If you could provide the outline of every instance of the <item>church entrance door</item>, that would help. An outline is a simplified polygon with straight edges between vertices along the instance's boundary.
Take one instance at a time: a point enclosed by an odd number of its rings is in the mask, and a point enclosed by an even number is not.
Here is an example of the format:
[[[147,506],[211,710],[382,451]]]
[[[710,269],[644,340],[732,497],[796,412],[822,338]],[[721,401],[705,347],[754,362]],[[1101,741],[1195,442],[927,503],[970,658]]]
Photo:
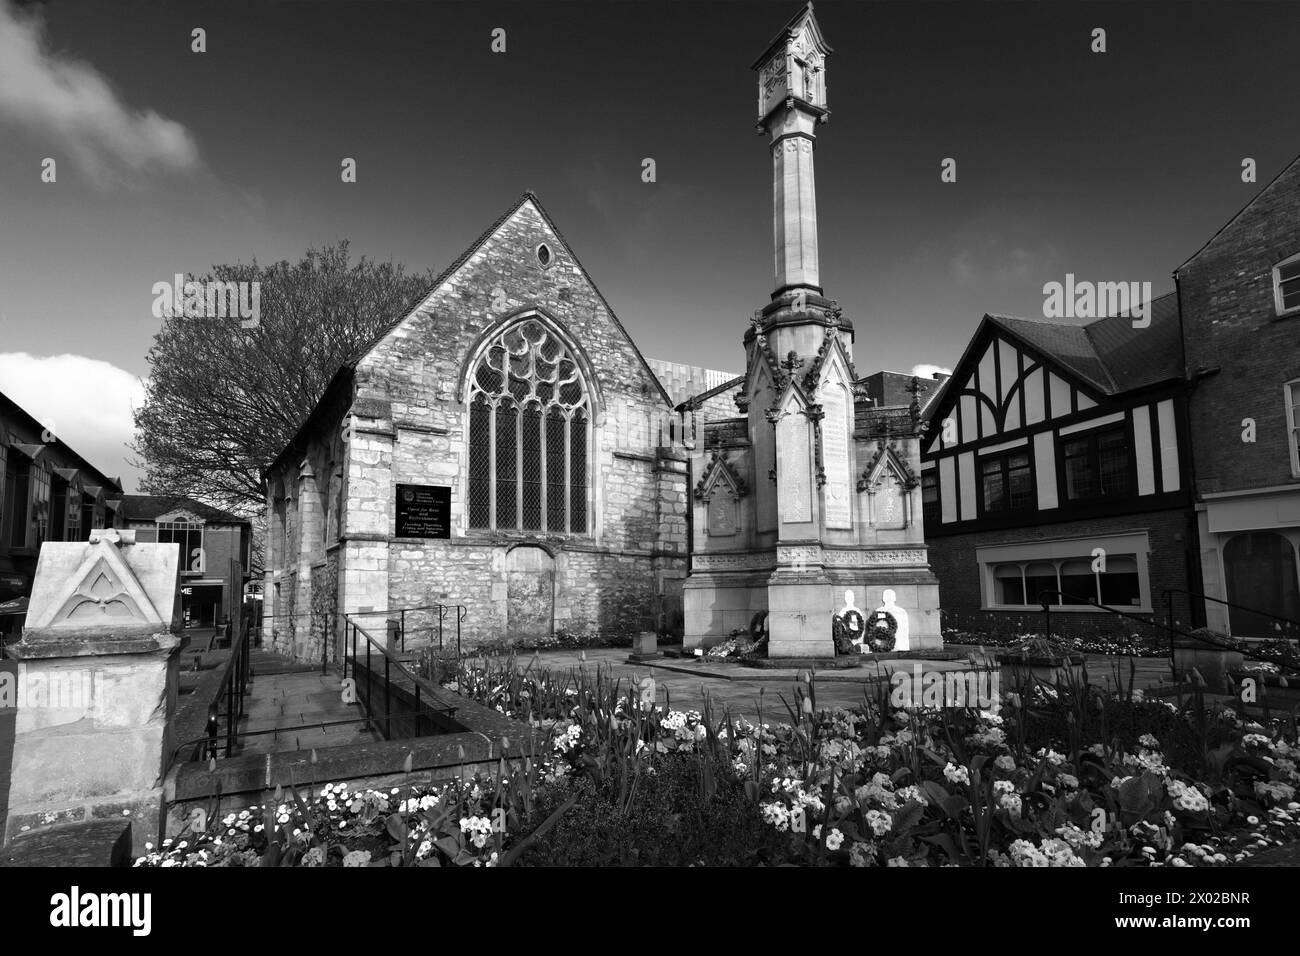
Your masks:
[[[507,636],[515,641],[547,639],[553,636],[555,571],[554,559],[545,549],[533,546],[521,546],[513,549],[506,555],[507,597]]]

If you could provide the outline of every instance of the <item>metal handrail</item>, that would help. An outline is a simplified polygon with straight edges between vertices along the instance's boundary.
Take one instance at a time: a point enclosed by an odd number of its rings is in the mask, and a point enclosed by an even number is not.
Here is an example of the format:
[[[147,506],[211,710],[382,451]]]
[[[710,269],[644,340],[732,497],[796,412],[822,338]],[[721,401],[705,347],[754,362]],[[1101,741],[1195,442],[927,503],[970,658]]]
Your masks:
[[[422,707],[436,714],[453,716],[457,708],[448,706],[435,707],[421,701],[422,687],[420,678],[403,662],[395,658],[386,646],[377,641],[373,635],[352,618],[351,614],[345,614],[345,626],[351,630],[351,654],[347,654],[348,636],[345,632],[343,667],[343,678],[347,679],[349,659],[354,680],[359,663],[357,644],[358,635],[365,637],[366,662],[365,667],[368,675],[374,675],[376,671],[371,663],[371,647],[376,647],[384,659],[383,678],[384,708],[384,738],[390,737],[392,675],[392,667],[396,666],[399,673],[409,678],[414,688],[416,715],[422,714]],[[371,682],[368,677],[364,704],[368,717],[373,716],[372,693],[369,686]],[[380,612],[362,612],[368,614]]]
[[[450,605],[438,603],[434,604],[401,608],[344,613],[345,631],[348,621],[361,617],[373,617],[397,614],[399,625],[399,639],[402,653],[406,652],[405,638],[407,633],[406,620],[406,612],[438,611],[438,651],[444,650],[444,628],[447,616],[452,610],[456,610],[456,647],[457,657],[461,656],[462,623],[468,615],[468,608],[463,605]],[[322,674],[328,671],[328,662],[329,646],[327,641],[322,643]],[[345,633],[345,652],[347,637]]]
[[[236,732],[235,737],[239,739],[270,734],[289,734],[295,731],[345,725],[359,723],[370,725],[378,723],[379,718],[364,716],[328,721],[315,721],[293,726]],[[188,747],[195,747],[194,756],[190,757],[191,762],[201,759],[201,748],[210,742],[210,738],[205,736],[186,741],[178,745],[173,752],[172,763]],[[419,715],[416,711],[397,712],[390,717],[397,718]],[[456,707],[447,707],[444,712],[451,716],[455,713]]]
[[[227,757],[231,756],[237,733],[238,720],[244,716],[244,705],[247,686],[251,681],[250,656],[249,650],[251,630],[250,622],[244,620],[238,642],[233,642],[231,654],[220,679],[213,702],[209,710],[209,733],[203,738],[212,753],[216,753],[218,734],[222,716],[218,704],[224,695],[226,704],[225,717],[225,752]]]
[[[1213,648],[1238,651],[1253,659],[1267,660],[1269,658],[1257,658],[1239,647],[1230,646],[1169,624],[1165,624],[1155,619],[1154,613],[1150,619],[1137,616],[1100,603],[1094,598],[1070,594],[1058,591],[1045,591],[1039,593],[1038,597],[1044,613],[1046,635],[1051,638],[1051,598],[1055,597],[1062,601],[1068,600],[1074,604],[1085,605],[1146,625],[1158,628],[1170,634],[1168,656],[1171,668],[1175,668],[1175,638],[1189,639]]]
[[[1167,588],[1162,593],[1163,602],[1166,606],[1168,620],[1172,626],[1173,604],[1170,596],[1176,593],[1185,595],[1194,599],[1211,601],[1221,605],[1284,623],[1300,631],[1300,621],[1225,600],[1179,588]],[[1283,635],[1281,639],[1300,639],[1300,634],[1293,638]]]

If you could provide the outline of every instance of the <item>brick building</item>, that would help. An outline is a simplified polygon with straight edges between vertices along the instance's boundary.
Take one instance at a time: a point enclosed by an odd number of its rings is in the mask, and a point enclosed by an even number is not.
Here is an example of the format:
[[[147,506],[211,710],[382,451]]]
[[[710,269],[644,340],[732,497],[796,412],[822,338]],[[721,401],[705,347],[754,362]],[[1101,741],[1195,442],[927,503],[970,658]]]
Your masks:
[[[536,197],[527,192],[438,278],[430,292],[339,371],[293,441],[267,469],[269,525],[264,601],[276,648],[305,658],[337,653],[342,615],[455,603],[470,608],[463,635],[467,642],[544,639],[557,635],[626,637],[676,616],[686,566],[687,470],[685,454],[671,447],[682,416]],[[434,626],[433,612],[406,615],[410,633]]]
[[[136,540],[140,542],[176,543],[180,546],[182,558],[181,603],[184,627],[212,627],[225,620],[238,620],[252,560],[252,528],[251,521],[187,497],[127,495],[122,498],[119,509],[122,527],[136,530]]]
[[[932,560],[940,579],[946,624],[968,630],[1037,627],[1035,590],[1082,590],[1111,606],[1142,614],[1163,612],[1167,590],[1177,621],[1242,636],[1272,636],[1300,615],[1300,275],[1300,163],[1296,159],[1174,272],[1176,291],[1155,301],[1150,328],[1135,328],[1128,317],[1115,316],[1081,327],[987,315],[930,415],[932,439],[925,453],[923,485]],[[1105,630],[1108,617],[1066,604],[1053,630]],[[1094,572],[1087,558],[1097,547],[1107,552],[1107,572]],[[1097,493],[1075,495],[1070,469],[1083,467],[1084,487]],[[1039,395],[1031,407],[1019,396]]]
[[[1191,389],[1188,409],[1192,438],[1200,545],[1199,566],[1205,595],[1300,621],[1300,435],[1300,159],[1296,159],[1175,272],[1186,344],[1186,366]],[[1276,620],[1207,601],[1207,622],[1216,629],[1237,634],[1265,636],[1276,633]]]
[[[942,393],[930,407],[930,431],[922,463],[922,489],[932,564],[939,578],[945,627],[971,631],[1020,632],[1041,625],[1040,595],[1051,591],[1056,632],[1141,631],[1141,627],[1087,607],[1090,599],[1141,617],[1162,612],[1167,589],[1191,590],[1189,572],[1196,565],[1177,302],[1172,293],[1153,301],[1148,328],[1126,316],[1108,317],[1083,326],[986,314]],[[1176,617],[1187,621],[1190,611],[1185,595],[1174,594]]]
[[[84,541],[92,528],[120,525],[116,510],[122,491],[120,480],[105,475],[48,430],[39,420],[0,392],[0,603],[19,602],[11,607],[21,609],[21,600],[30,594],[39,549],[45,541]],[[0,632],[13,633],[20,625],[22,614],[0,615]]]

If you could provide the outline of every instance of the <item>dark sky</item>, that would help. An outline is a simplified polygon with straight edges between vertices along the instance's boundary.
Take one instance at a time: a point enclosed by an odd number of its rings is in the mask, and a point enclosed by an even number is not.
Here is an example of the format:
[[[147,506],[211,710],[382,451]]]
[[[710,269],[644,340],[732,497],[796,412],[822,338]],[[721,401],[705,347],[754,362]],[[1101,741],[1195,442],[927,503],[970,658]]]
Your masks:
[[[772,285],[770,161],[755,128],[755,76],[747,67],[800,4],[762,3],[123,2],[55,0],[29,8],[45,21],[45,55],[59,62],[79,61],[105,82],[82,91],[92,104],[66,116],[38,102],[58,90],[0,93],[0,353],[87,355],[141,377],[156,320],[150,313],[153,283],[223,262],[299,258],[308,246],[349,237],[356,252],[421,268],[445,266],[525,189],[534,189],[646,355],[739,371],[746,318],[768,300]],[[1297,3],[819,3],[815,10],[833,53],[826,64],[831,121],[820,129],[816,158],[822,283],[856,325],[858,370],[953,364],[984,311],[1041,315],[1044,283],[1071,273],[1094,280],[1151,281],[1155,295],[1173,288],[1170,273],[1300,150],[1300,7]],[[44,156],[60,160],[57,185],[38,180]],[[207,29],[208,53],[190,53],[190,29]],[[341,158],[357,159],[358,183],[340,183]],[[1258,185],[1241,183],[1242,157],[1258,161]],[[1089,52],[1092,28],[1106,28],[1108,53]],[[940,183],[942,158],[958,160],[958,182]],[[492,28],[507,30],[507,53],[489,51]],[[656,159],[658,182],[641,182],[642,158]]]

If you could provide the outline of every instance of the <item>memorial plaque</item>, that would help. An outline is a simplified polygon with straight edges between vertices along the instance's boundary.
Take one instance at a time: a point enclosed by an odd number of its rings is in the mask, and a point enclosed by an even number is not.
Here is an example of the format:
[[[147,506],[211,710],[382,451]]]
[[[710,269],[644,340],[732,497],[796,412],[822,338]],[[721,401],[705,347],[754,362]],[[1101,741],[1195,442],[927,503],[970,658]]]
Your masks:
[[[734,535],[736,528],[736,504],[733,498],[725,494],[716,494],[708,501],[708,532],[710,536],[723,536]]]
[[[875,495],[875,507],[876,527],[889,530],[903,529],[906,525],[902,492],[895,477],[887,474],[878,484]]]
[[[825,526],[829,528],[851,529],[851,473],[848,442],[848,415],[846,395],[843,388],[829,382],[822,390],[822,403],[825,414],[822,423],[822,465],[826,478],[824,489]]]
[[[778,492],[781,520],[786,523],[811,522],[810,470],[810,445],[807,420],[800,415],[792,413],[783,418],[777,426]]]
[[[398,484],[396,490],[396,537],[446,539],[450,537],[450,487]]]

